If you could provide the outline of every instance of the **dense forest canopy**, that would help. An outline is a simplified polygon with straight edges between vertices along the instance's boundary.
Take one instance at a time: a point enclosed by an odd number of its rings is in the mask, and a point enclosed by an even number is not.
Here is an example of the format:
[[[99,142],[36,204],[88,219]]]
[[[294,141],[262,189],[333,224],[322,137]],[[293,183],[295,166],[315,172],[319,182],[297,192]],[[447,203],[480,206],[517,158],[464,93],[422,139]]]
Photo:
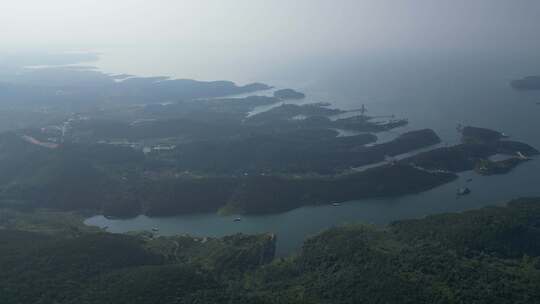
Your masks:
[[[0,267],[0,301],[7,304],[20,303],[204,303],[482,303],[537,303],[540,299],[540,198],[526,198],[513,201],[504,207],[491,207],[462,213],[431,216],[424,219],[400,221],[383,228],[357,224],[333,228],[307,239],[299,255],[274,259],[275,235],[236,235],[222,238],[162,237],[148,233],[121,235],[107,233],[85,226],[75,217],[36,212],[19,214],[4,210],[0,211]]]

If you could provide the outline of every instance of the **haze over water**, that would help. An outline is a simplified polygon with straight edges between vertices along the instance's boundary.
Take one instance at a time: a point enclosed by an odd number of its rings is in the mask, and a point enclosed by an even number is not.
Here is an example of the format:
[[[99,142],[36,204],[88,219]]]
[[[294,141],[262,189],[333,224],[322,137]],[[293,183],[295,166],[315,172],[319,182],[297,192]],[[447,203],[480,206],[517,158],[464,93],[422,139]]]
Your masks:
[[[409,126],[395,132],[432,127],[449,145],[459,140],[456,128],[457,123],[495,129],[540,149],[540,92],[516,92],[507,84],[510,80],[540,73],[540,51],[539,29],[540,1],[472,0],[439,1],[425,0],[392,1],[388,0],[274,0],[270,1],[254,0],[164,0],[158,1],[132,0],[98,1],[92,0],[4,1],[0,15],[1,26],[0,66],[12,64],[14,54],[91,50],[100,53],[98,62],[92,55],[82,64],[95,66],[107,73],[213,80],[230,80],[241,84],[258,81],[279,87],[291,87],[307,93],[309,102],[329,102],[340,108],[355,109],[365,104],[369,115],[393,115],[409,119]],[[336,207],[308,207],[277,215],[244,218],[241,223],[232,223],[232,218],[212,214],[161,219],[138,218],[122,221],[93,217],[88,223],[101,225],[118,232],[159,227],[162,234],[184,233],[219,236],[236,232],[252,233],[269,231],[278,233],[278,252],[282,254],[298,248],[305,236],[347,221],[383,224],[399,219],[417,217],[440,212],[470,209],[522,196],[539,195],[540,163],[535,159],[518,167],[507,175],[488,177],[473,176],[471,196],[455,199],[456,189],[464,185],[465,178],[421,194],[403,197],[355,202]],[[31,64],[48,64],[30,60]]]
[[[410,125],[395,132],[424,128],[432,128],[439,134],[444,142],[450,144],[458,142],[459,136],[456,127],[458,123],[495,129],[505,133],[513,139],[529,143],[536,148],[540,148],[540,105],[540,92],[522,92],[513,90],[509,85],[509,80],[540,73],[540,61],[537,55],[524,51],[514,55],[495,51],[487,53],[483,52],[425,53],[391,52],[355,57],[336,57],[327,61],[303,62],[283,68],[265,69],[261,79],[245,79],[251,81],[261,81],[281,87],[292,87],[304,91],[312,102],[324,101],[348,109],[356,109],[365,103],[371,116],[395,114],[398,118],[409,118]],[[234,216],[224,217],[214,214],[165,218],[149,218],[142,216],[128,220],[109,220],[102,217],[91,218],[86,223],[108,227],[109,231],[120,232],[158,227],[162,234],[186,233],[201,236],[220,236],[238,232],[249,233],[273,232],[278,234],[278,254],[286,254],[297,249],[305,238],[331,226],[354,222],[370,223],[383,225],[395,220],[421,217],[430,214],[459,211],[500,203],[519,197],[540,195],[540,163],[536,159],[518,167],[507,175],[481,177],[472,172],[461,174],[459,180],[420,194],[394,198],[370,199],[347,203],[339,207],[307,207],[276,215],[243,217],[243,222],[233,223]],[[466,185],[472,189],[471,196],[456,198],[456,190]],[[105,71],[107,59],[98,64]],[[473,182],[465,183],[472,176]]]

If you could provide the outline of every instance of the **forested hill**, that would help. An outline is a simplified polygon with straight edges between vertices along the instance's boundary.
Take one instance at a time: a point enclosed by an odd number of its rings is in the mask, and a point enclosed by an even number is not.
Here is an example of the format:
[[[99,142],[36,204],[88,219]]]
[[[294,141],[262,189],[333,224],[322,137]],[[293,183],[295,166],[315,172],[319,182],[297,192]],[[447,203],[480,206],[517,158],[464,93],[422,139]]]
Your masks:
[[[238,235],[219,239],[190,237],[156,238],[149,234],[118,235],[94,231],[69,222],[58,223],[58,216],[51,217],[50,222],[35,214],[0,213],[0,292],[0,303],[161,303],[450,303],[540,303],[540,197],[514,200],[504,207],[490,207],[462,213],[431,216],[424,219],[396,222],[383,229],[362,225],[350,225],[331,229],[307,240],[298,255],[271,262],[275,238],[271,235],[252,236]],[[56,227],[47,234],[33,232],[37,226],[41,232],[47,224]]]

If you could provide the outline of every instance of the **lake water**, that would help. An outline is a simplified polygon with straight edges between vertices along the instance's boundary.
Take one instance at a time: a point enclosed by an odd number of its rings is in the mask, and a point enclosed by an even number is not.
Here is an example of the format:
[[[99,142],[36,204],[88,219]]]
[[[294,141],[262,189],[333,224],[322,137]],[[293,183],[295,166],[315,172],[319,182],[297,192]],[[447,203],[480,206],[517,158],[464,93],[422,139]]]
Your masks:
[[[357,110],[364,103],[368,109],[370,115],[394,115],[398,118],[408,118],[410,123],[403,131],[422,128],[432,128],[439,134],[445,143],[454,144],[460,139],[455,129],[458,123],[490,128],[504,132],[513,139],[526,142],[540,149],[540,92],[521,92],[513,90],[508,84],[510,80],[528,75],[540,74],[540,59],[538,55],[525,52],[518,54],[497,54],[485,53],[463,54],[408,54],[400,55],[384,54],[352,59],[332,60],[331,64],[323,61],[271,70],[257,80],[281,87],[291,87],[304,91],[308,96],[308,101],[329,102],[338,107]],[[241,222],[233,222],[235,216],[225,217],[214,214],[207,214],[161,218],[150,218],[143,216],[128,220],[110,219],[98,216],[87,219],[86,224],[105,227],[112,232],[123,232],[137,230],[148,230],[157,226],[161,235],[186,234],[198,236],[221,236],[239,232],[246,233],[274,232],[278,236],[278,255],[284,255],[299,249],[304,239],[334,225],[356,222],[383,225],[395,220],[421,217],[432,214],[459,211],[503,203],[511,199],[526,196],[540,196],[540,161],[536,159],[520,166],[506,175],[482,177],[470,172],[462,173],[459,179],[453,182],[423,193],[394,198],[370,199],[346,203],[338,207],[329,206],[300,208],[283,214],[260,216],[243,216]],[[456,189],[467,185],[473,192],[468,196],[456,198]],[[102,64],[101,69],[107,70],[107,66]],[[472,177],[473,182],[465,182]]]

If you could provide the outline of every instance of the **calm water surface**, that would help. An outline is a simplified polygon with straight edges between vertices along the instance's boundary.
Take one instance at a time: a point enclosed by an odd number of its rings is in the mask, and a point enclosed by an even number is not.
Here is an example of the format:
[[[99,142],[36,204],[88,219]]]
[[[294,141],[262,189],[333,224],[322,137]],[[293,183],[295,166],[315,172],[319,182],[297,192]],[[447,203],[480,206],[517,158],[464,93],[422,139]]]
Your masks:
[[[303,66],[267,74],[265,79],[260,80],[281,87],[294,87],[308,94],[308,101],[329,102],[344,109],[356,109],[365,103],[371,115],[394,115],[398,118],[409,118],[410,125],[398,131],[403,131],[422,128],[433,128],[449,145],[460,140],[456,130],[457,123],[497,129],[509,135],[511,139],[524,141],[540,149],[540,104],[540,92],[516,92],[507,85],[510,80],[527,75],[540,74],[540,58],[533,56],[498,56],[477,54],[473,55],[437,56],[406,56],[398,58],[394,56],[357,59],[333,66],[317,62],[307,68]],[[540,161],[536,159],[520,166],[507,175],[481,177],[472,172],[461,174],[459,179],[453,182],[423,193],[394,198],[370,199],[345,203],[338,207],[329,206],[300,208],[283,214],[260,216],[243,216],[241,222],[233,222],[234,216],[219,216],[215,214],[207,214],[161,218],[149,218],[145,216],[124,220],[113,219],[97,216],[87,219],[86,224],[105,227],[112,232],[124,232],[138,230],[148,230],[157,226],[161,235],[188,234],[199,236],[221,236],[239,232],[246,233],[275,232],[278,237],[278,255],[284,255],[298,250],[304,239],[332,226],[355,222],[383,225],[395,220],[421,217],[435,213],[459,211],[503,203],[514,198],[526,196],[540,196]],[[472,195],[456,198],[456,189],[466,185],[472,189]],[[472,176],[473,182],[465,182]]]

